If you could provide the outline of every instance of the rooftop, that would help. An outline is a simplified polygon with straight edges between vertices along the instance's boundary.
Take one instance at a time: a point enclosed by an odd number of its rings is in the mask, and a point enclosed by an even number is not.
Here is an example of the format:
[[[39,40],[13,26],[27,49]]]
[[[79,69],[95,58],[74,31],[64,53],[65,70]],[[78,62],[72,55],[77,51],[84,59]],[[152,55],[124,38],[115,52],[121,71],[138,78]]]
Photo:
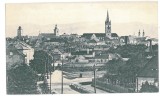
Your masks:
[[[93,39],[89,41],[87,42],[89,43],[97,43],[97,41]]]
[[[107,35],[104,33],[85,33],[80,37],[84,37],[90,39],[93,34],[95,34],[97,38],[98,37],[105,37]]]
[[[118,37],[117,33],[111,33],[111,37]]]
[[[71,55],[92,55],[93,53],[93,51],[87,51],[89,52],[85,51],[77,51],[75,52],[71,52]]]
[[[138,77],[145,77],[158,78],[158,56],[154,56],[144,67],[140,72],[139,71]]]
[[[103,55],[95,56],[95,59],[108,59],[108,55],[106,54],[101,54]]]
[[[57,36],[53,33],[40,33],[42,34],[38,34],[41,36],[47,38],[55,38]]]

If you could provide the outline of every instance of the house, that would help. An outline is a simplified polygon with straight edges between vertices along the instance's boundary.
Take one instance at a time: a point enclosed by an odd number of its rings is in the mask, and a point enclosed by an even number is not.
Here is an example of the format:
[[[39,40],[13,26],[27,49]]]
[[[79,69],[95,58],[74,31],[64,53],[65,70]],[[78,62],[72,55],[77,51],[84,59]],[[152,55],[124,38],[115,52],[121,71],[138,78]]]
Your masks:
[[[90,45],[93,45],[94,46],[98,44],[98,41],[94,39],[91,39],[93,40],[89,40],[87,43]]]
[[[137,44],[141,44],[144,40],[145,42],[145,37],[142,37],[132,36],[131,35],[127,38],[129,38],[129,44],[135,44],[133,45]]]
[[[42,37],[40,38],[43,39],[50,40],[52,38],[56,38],[56,35],[53,33],[40,33],[38,37]]]
[[[106,33],[84,33],[81,37],[91,40],[94,39],[101,41],[105,41],[106,35]],[[108,38],[112,40],[113,39],[119,39],[118,35],[115,33],[111,33],[111,38]]]
[[[54,60],[61,60],[62,56],[62,52],[57,48],[55,48],[55,49],[51,51],[51,55],[53,56]]]
[[[119,39],[119,38],[117,34],[118,33],[111,33],[111,39]]]
[[[99,55],[94,57],[94,61],[97,63],[107,63],[109,61],[108,57],[110,56],[106,54],[101,54]]]
[[[44,42],[47,46],[47,44],[53,45],[57,45],[64,44],[66,43],[66,40],[62,38],[58,37],[54,37],[56,38],[51,38],[47,40],[44,40]]]
[[[24,64],[25,62],[25,55],[15,48],[13,44],[11,44],[7,46],[6,51],[6,69],[8,70],[12,67],[14,67],[18,65]]]
[[[106,36],[105,33],[84,33],[81,37],[92,40],[92,39],[96,39],[101,40],[103,41]]]
[[[71,61],[73,63],[88,63],[90,61],[88,60],[83,56],[81,55],[79,56],[74,56]]]
[[[147,40],[148,36],[144,36],[145,33],[143,29],[143,33],[141,37],[140,34],[141,34],[139,29],[138,36],[133,35],[129,35],[128,37],[129,41],[129,44],[140,44],[147,45],[148,44]]]
[[[127,36],[121,36],[119,39],[120,45],[125,45],[129,43],[129,37]]]
[[[136,44],[137,42],[135,38],[137,37],[135,36],[130,35],[128,36],[129,40],[129,44]]]
[[[70,38],[72,37],[68,34],[64,33],[61,35],[60,36],[60,37],[69,39]]]
[[[116,54],[108,53],[108,60],[111,60],[116,59],[116,60],[120,58],[121,58],[119,54]]]
[[[138,75],[137,73],[136,80],[136,92],[139,92],[142,86],[143,83],[144,85],[146,81],[151,85],[155,85],[158,89],[159,84],[158,75],[159,70],[158,72],[158,55],[156,56],[154,56],[143,68],[139,73]]]
[[[95,52],[92,50],[86,49],[88,50],[80,50],[73,52],[71,52],[71,56],[77,56],[80,57],[78,56],[90,57],[94,57],[95,56]]]
[[[18,52],[20,52],[26,56],[25,58],[25,62],[28,66],[31,59],[32,61],[34,58],[33,54],[34,56],[34,49],[32,47],[25,43],[20,41],[17,41],[14,46],[15,46],[16,49],[20,51]]]
[[[154,38],[151,38],[152,42],[152,45],[158,45],[158,39]]]
[[[94,46],[93,50],[96,51],[100,51],[107,50],[111,47],[107,45],[97,45],[95,46]]]

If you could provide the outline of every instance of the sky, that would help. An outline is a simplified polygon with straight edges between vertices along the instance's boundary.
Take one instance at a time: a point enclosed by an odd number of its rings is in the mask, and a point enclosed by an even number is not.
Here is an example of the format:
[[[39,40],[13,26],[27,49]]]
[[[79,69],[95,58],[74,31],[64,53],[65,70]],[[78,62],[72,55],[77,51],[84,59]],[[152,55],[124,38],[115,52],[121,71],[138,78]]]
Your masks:
[[[136,1],[132,2],[126,1],[116,1],[112,2],[107,1],[105,2],[99,2],[77,3],[10,3],[6,4],[6,15],[5,13],[6,21],[6,36],[8,37],[12,37],[17,35],[17,32],[18,26],[22,26],[23,31],[23,35],[37,35],[40,33],[52,33],[54,28],[55,24],[57,24],[61,34],[65,33],[69,34],[74,33],[80,34],[87,33],[104,33],[105,29],[104,24],[106,19],[107,13],[107,9],[109,13],[109,17],[112,23],[112,33],[116,33],[120,36],[129,35],[137,35],[139,30],[142,32],[145,31],[146,36],[155,37],[153,38],[158,38],[158,2],[156,1]]]

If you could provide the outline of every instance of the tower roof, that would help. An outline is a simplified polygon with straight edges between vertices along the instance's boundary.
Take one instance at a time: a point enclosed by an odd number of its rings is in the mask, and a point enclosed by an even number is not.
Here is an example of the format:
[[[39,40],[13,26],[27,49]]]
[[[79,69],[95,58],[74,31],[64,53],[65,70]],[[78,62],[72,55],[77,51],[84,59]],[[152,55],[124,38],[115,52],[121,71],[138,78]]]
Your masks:
[[[18,30],[21,30],[21,26],[20,27],[19,25]]]
[[[107,16],[106,21],[109,21],[109,14],[107,9]]]

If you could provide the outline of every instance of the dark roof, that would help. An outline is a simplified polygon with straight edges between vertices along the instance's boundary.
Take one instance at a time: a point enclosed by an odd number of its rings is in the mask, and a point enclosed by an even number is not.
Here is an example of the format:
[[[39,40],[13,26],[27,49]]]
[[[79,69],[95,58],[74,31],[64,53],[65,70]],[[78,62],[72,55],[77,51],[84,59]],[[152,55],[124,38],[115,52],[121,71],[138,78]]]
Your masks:
[[[40,36],[42,36],[46,38],[53,38],[57,36],[53,33],[41,33]]]
[[[97,41],[93,39],[89,41],[87,42],[89,43],[97,43]]]
[[[103,54],[101,55],[95,56],[95,59],[108,59],[108,54]]]
[[[95,34],[97,38],[98,37],[106,37],[106,34],[104,33],[85,33],[80,37],[86,37],[84,38],[90,39],[93,34]],[[111,33],[111,37],[117,37],[119,36],[115,33]]]
[[[129,36],[122,36],[119,38],[124,40],[123,43],[126,43],[129,42]],[[127,41],[128,42],[126,42],[126,41]]]
[[[117,37],[119,36],[115,33],[111,33],[111,37]]]
[[[50,40],[47,40],[47,39],[43,42],[57,42],[62,43],[63,42],[67,42],[65,39],[61,38],[50,38]]]
[[[140,72],[139,71],[138,77],[145,77],[158,78],[158,56],[154,56],[144,67]]]
[[[80,37],[86,37],[84,38],[90,39],[93,34],[95,34],[97,38],[98,37],[105,37],[107,35],[104,33],[85,33]]]
[[[19,49],[15,49],[17,48],[13,45],[9,45],[6,49],[6,55],[10,55],[10,51],[11,53],[12,51],[13,55],[19,55],[26,56],[21,52],[17,50]]]
[[[77,51],[75,52],[71,52],[71,55],[88,55],[92,55],[93,53],[93,51],[89,51],[89,53],[87,54],[87,51]]]
[[[121,36],[120,38],[126,39],[124,38],[129,38],[129,36]]]
[[[83,37],[89,39],[90,39],[93,34],[94,33],[85,33],[80,37]]]
[[[95,33],[96,37],[106,37],[106,34],[104,33]]]

